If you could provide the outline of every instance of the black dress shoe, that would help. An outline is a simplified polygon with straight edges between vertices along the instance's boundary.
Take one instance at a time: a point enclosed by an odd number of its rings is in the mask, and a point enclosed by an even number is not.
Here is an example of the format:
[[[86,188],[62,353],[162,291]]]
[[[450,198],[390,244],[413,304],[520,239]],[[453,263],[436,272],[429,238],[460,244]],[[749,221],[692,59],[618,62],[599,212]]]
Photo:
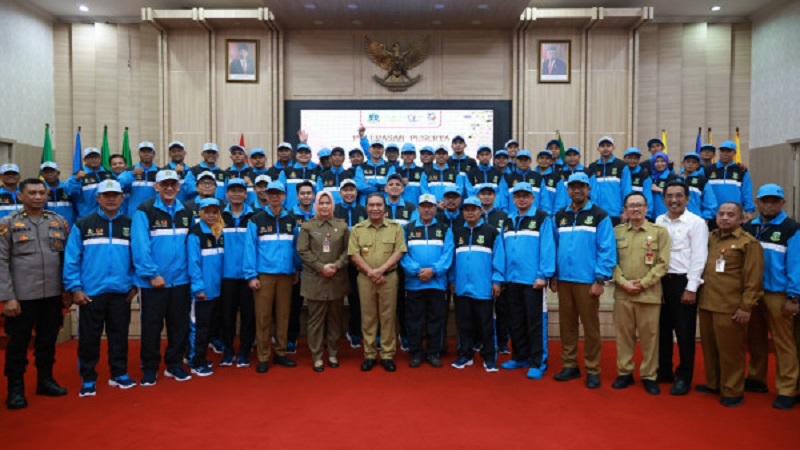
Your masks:
[[[661,391],[656,381],[654,380],[642,380],[642,382],[644,389],[648,394],[653,395],[659,395]]]
[[[264,373],[268,372],[270,363],[265,361],[266,362],[259,362],[256,367],[256,372],[259,373]]]
[[[374,368],[377,363],[376,359],[365,359],[360,368],[361,371],[364,372],[370,371]]]
[[[422,363],[422,359],[419,357],[413,357],[409,362],[409,367],[412,368],[418,368],[420,367]]]
[[[562,371],[555,375],[554,378],[555,381],[567,381],[579,378],[582,376],[580,370],[574,367],[564,367]]]
[[[9,380],[8,387],[8,396],[6,402],[7,409],[13,410],[22,409],[27,407],[27,401],[24,394],[24,382],[20,379],[18,380]]]
[[[750,379],[745,379],[744,388],[745,392],[758,393],[767,393],[768,389],[767,385],[759,381]]]
[[[291,368],[296,367],[297,363],[289,358],[285,356],[276,355],[274,358],[274,364],[289,368]]]
[[[384,360],[381,360],[381,364],[386,372],[394,372],[396,371],[396,367],[392,360],[388,359]]]
[[[737,397],[722,397],[720,401],[721,405],[722,405],[726,407],[736,407],[740,405],[744,402],[744,398],[743,396],[739,396]]]
[[[331,368],[339,368],[340,366],[339,362],[337,361],[333,361],[330,359],[328,359],[328,366]]]
[[[675,383],[670,390],[670,395],[680,396],[685,395],[689,392],[690,388],[690,383],[682,379],[678,379]]]
[[[718,395],[722,392],[718,389],[714,389],[710,388],[706,385],[698,385],[694,388],[697,392],[711,394]]]
[[[324,371],[324,364],[320,364],[318,365],[314,364],[316,365],[313,365],[313,369],[315,372],[320,373]]]
[[[67,389],[64,388],[57,384],[55,380],[51,378],[47,378],[38,381],[37,385],[36,394],[41,395],[53,397],[58,397],[67,395]]]
[[[783,410],[788,410],[792,409],[795,403],[795,399],[791,396],[782,395],[778,395],[772,405],[773,408]]]
[[[433,367],[437,368],[441,368],[442,367],[442,363],[440,358],[436,356],[428,356],[427,359],[428,363]]]
[[[621,375],[617,377],[611,386],[614,389],[622,389],[626,388],[634,383],[634,379],[632,373],[627,375]]]
[[[600,377],[598,374],[588,374],[586,380],[585,384],[587,388],[591,389],[595,389],[599,388],[601,384]]]

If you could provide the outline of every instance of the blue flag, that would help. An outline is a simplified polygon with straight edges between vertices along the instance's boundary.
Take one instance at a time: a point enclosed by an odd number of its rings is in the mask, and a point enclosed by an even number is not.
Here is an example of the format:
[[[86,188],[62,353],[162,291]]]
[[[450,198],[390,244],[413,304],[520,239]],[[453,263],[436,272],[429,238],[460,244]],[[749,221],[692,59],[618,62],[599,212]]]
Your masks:
[[[695,152],[699,154],[700,150],[702,146],[701,137],[701,128],[698,128],[698,132],[696,140],[696,147]]]
[[[82,149],[80,133],[80,127],[76,134],[74,152],[73,157],[72,172],[73,174],[81,170],[82,170]]]

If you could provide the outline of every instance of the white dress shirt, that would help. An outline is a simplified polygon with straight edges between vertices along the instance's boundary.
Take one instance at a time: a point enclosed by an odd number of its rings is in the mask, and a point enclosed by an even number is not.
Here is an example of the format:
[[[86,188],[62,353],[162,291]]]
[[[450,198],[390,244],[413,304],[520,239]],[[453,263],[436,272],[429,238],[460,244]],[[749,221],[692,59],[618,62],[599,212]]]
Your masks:
[[[686,274],[688,281],[686,290],[695,292],[703,282],[702,275],[708,255],[708,230],[706,222],[698,216],[687,210],[676,220],[669,219],[668,213],[657,217],[656,223],[666,228],[669,232],[672,244],[668,271],[669,274]]]

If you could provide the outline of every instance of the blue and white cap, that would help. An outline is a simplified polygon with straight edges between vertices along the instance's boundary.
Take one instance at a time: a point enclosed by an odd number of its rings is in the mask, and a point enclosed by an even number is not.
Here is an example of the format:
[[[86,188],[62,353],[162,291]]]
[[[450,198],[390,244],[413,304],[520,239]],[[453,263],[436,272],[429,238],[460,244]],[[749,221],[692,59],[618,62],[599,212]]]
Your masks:
[[[208,151],[219,152],[217,144],[213,143],[205,143],[203,146],[203,150],[201,151]]]
[[[168,180],[180,181],[178,174],[173,170],[168,169],[164,170],[161,170],[157,173],[156,178],[156,183],[159,183]]]
[[[252,157],[256,155],[261,155],[266,156],[265,151],[261,148],[255,148],[251,150],[250,155]]]
[[[311,152],[311,149],[309,145],[305,143],[302,143],[298,144],[296,151],[299,152],[302,150],[306,151]]]
[[[332,151],[328,148],[326,147],[324,147],[320,149],[318,153],[318,157],[321,159],[324,158],[329,157],[332,155]]]
[[[460,190],[455,186],[447,186],[444,191],[442,195],[452,194],[456,194],[460,196],[462,196],[462,194]]]
[[[462,202],[462,207],[465,207],[469,205],[474,206],[475,206],[481,209],[482,205],[480,201],[477,197],[470,197],[466,199]]]
[[[176,140],[171,142],[168,144],[168,149],[170,149],[174,147],[178,147],[182,149],[185,149],[185,145],[180,141]]]
[[[95,147],[88,147],[83,150],[83,157],[85,158],[93,154],[96,154],[100,155],[101,153],[99,149]]]
[[[590,185],[590,181],[588,175],[582,172],[576,172],[569,176],[566,184],[580,183]]]
[[[40,165],[40,171],[42,171],[49,168],[49,169],[53,169],[57,171],[59,170],[57,165],[55,162],[49,161],[45,162]]]
[[[438,203],[436,198],[434,195],[430,194],[423,194],[419,196],[418,204],[420,205],[424,203],[430,203],[435,205]]]
[[[516,156],[517,159],[524,157],[526,157],[530,159],[532,159],[531,151],[524,149],[518,152]]]
[[[394,143],[388,143],[385,148],[387,152],[391,149],[395,149],[394,150],[399,152],[400,148],[399,148],[398,144]]]
[[[757,199],[761,199],[765,197],[776,197],[784,199],[784,192],[782,187],[776,184],[766,184],[761,186],[758,190],[757,195]]]
[[[270,176],[265,174],[264,174],[257,176],[254,181],[254,184],[257,185],[261,183],[264,183],[269,184],[272,180]]]
[[[196,180],[199,181],[204,178],[209,178],[215,181],[216,181],[216,178],[213,172],[207,170],[202,172],[197,176]]]
[[[227,190],[234,186],[238,186],[242,187],[246,189],[247,188],[246,184],[244,180],[240,178],[234,178],[229,180],[226,187],[226,191]]]
[[[356,187],[357,186],[355,181],[354,180],[350,178],[346,178],[340,182],[340,189],[345,187],[346,186],[351,185],[354,187]]]
[[[139,143],[138,148],[140,150],[146,149],[155,150],[155,145],[151,142],[147,141],[143,141]]]
[[[634,155],[636,155],[641,156],[642,154],[640,150],[638,148],[634,147],[630,147],[625,151],[623,156]]]
[[[412,153],[416,154],[416,146],[412,143],[406,143],[402,145],[401,153]],[[432,149],[431,152],[432,154]]]
[[[267,186],[267,191],[273,190],[277,190],[284,193],[286,193],[284,184],[282,182],[275,180],[277,181],[271,181]]]
[[[122,188],[119,182],[111,179],[107,179],[99,183],[97,190],[97,195],[110,192],[117,193],[123,193]]]
[[[10,172],[21,173],[17,164],[9,163],[7,163],[0,166],[0,174],[4,174]]]
[[[220,207],[220,203],[218,199],[214,198],[204,198],[198,202],[199,209],[201,210],[209,207],[214,206],[218,208]]]
[[[293,145],[288,142],[282,142],[277,146],[276,150],[280,150],[281,148],[285,148],[291,150],[293,150]]]
[[[229,151],[232,152],[236,150],[241,150],[241,151],[246,153],[246,151],[245,147],[237,144],[236,144],[229,146]]]
[[[512,194],[519,192],[527,192],[532,194],[534,193],[532,185],[528,182],[518,182],[512,189]]]

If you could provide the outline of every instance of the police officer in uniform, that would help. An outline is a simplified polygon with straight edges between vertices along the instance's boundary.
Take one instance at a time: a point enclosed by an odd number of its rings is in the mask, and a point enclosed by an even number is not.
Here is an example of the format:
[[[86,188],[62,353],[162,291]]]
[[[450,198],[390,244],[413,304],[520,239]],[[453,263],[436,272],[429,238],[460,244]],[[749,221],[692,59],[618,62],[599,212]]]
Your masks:
[[[27,179],[19,185],[19,196],[24,208],[0,220],[0,302],[4,302],[5,331],[9,338],[5,354],[5,375],[8,379],[8,397],[6,402],[8,409],[19,409],[27,407],[24,389],[24,374],[27,363],[27,348],[33,330],[36,330],[35,352],[37,371],[37,395],[62,396],[68,392],[53,379],[52,370],[55,359],[55,344],[62,321],[61,307],[69,304],[72,300],[62,302],[62,276],[63,254],[68,232],[66,219],[44,208],[47,198],[47,190],[44,182],[38,179]]]

